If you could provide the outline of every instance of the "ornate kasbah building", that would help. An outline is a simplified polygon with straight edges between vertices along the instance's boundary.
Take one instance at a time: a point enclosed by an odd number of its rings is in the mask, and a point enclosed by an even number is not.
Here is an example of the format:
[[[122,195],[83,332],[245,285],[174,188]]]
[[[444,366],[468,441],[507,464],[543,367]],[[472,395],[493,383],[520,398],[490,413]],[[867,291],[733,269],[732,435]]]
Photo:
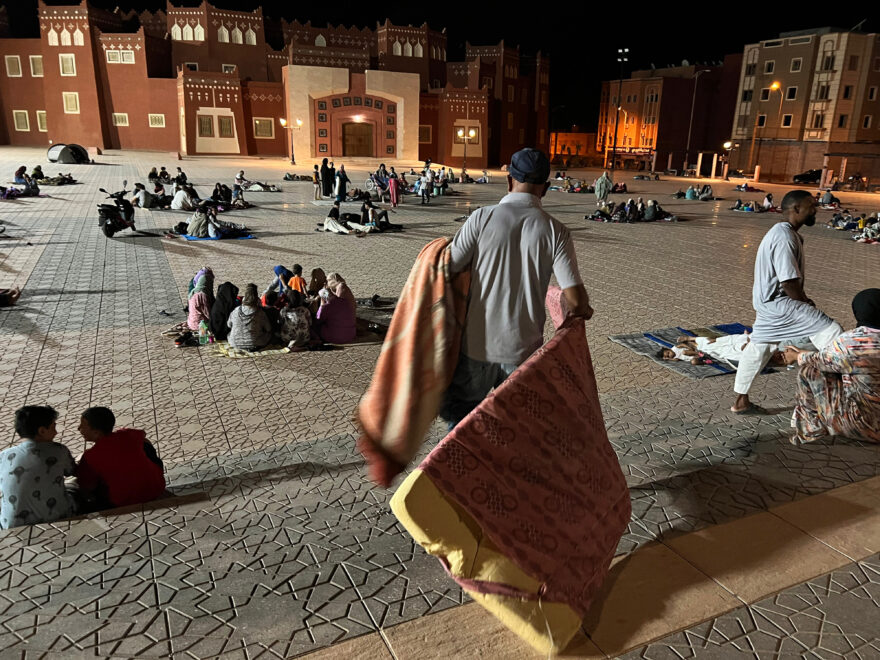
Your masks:
[[[322,158],[430,159],[460,167],[466,150],[469,169],[505,163],[522,146],[548,147],[549,60],[540,54],[529,57],[506,45],[467,46],[464,62],[447,62],[447,35],[424,24],[419,27],[379,24],[374,28],[320,27],[264,17],[261,8],[250,12],[220,10],[205,2],[195,7],[176,7],[169,3],[165,11],[120,13],[97,9],[84,1],[79,4],[38,6],[40,37],[19,39],[0,8],[0,47],[5,65],[0,70],[0,144],[37,146],[73,142],[98,149],[135,149],[177,152],[183,155],[230,154],[290,157],[306,163]]]

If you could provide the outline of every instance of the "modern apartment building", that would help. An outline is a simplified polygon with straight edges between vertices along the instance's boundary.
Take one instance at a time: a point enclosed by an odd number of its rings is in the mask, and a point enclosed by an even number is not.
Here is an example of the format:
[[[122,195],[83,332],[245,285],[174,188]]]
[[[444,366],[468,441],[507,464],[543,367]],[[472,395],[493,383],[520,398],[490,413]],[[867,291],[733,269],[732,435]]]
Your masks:
[[[777,38],[745,46],[731,138],[738,146],[731,155],[732,167],[751,172],[759,165],[762,179],[790,180],[793,175],[809,169],[824,169],[826,183],[838,177],[842,181],[854,173],[867,177],[880,177],[880,36],[825,27],[818,29],[783,33]]]

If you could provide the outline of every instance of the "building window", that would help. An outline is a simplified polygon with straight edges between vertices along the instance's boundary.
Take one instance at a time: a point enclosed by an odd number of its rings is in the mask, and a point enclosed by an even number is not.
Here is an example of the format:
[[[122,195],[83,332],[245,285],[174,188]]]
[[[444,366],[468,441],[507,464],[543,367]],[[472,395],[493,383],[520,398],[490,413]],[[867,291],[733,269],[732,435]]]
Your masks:
[[[797,96],[797,86],[792,86],[787,88],[786,93],[786,100],[795,100]]]
[[[848,115],[846,114],[841,114],[838,118],[838,128],[845,128],[847,127],[848,119]]]
[[[391,140],[395,139],[395,135],[394,131],[390,130],[386,132],[386,139]]]
[[[396,39],[392,46],[392,54],[395,56],[402,56],[402,48],[400,42]]]
[[[234,118],[229,116],[218,116],[218,132],[220,138],[235,138],[234,125]]]
[[[199,70],[199,66],[197,62],[185,62],[184,65],[185,69],[191,71],[196,72]]]
[[[47,41],[49,46],[59,46],[59,39],[57,31],[52,27],[47,34]]]
[[[863,119],[863,128],[865,129],[869,129],[871,128],[872,120],[872,115],[865,115]]]
[[[249,27],[247,31],[245,32],[244,37],[246,45],[256,45],[257,41],[256,38],[256,34],[254,30]]]
[[[29,57],[31,73],[32,77],[44,77],[43,67],[43,63],[42,56],[38,55],[31,55]]]
[[[272,139],[275,137],[274,132],[274,120],[270,118],[257,118],[253,118],[254,133],[254,137],[262,139]]]
[[[331,104],[332,102],[332,107],[337,108],[341,107],[341,99],[339,98],[333,98]]]
[[[848,62],[848,70],[853,71],[857,71],[859,64],[859,55],[850,55]]]
[[[770,74],[774,73],[775,67],[775,61],[773,60],[769,60],[765,62],[764,71],[765,74]]]
[[[368,107],[372,107],[373,105],[373,100],[370,98],[363,98],[364,106]]]
[[[764,127],[766,124],[766,115],[762,114],[761,114],[757,116],[756,126],[760,127]]]
[[[68,46],[72,45],[71,34],[67,29],[63,29],[60,35],[60,42],[61,46]]]
[[[236,65],[234,64],[222,64],[222,72],[226,74],[234,74],[236,70]]]
[[[490,90],[493,88],[493,81],[492,77],[488,76],[484,76],[482,80],[482,87],[483,87]]]
[[[329,137],[328,136],[328,130],[325,128],[322,128],[318,129],[318,137],[323,138]]]
[[[793,116],[790,114],[784,114],[782,117],[782,124],[781,122],[782,127],[791,127],[792,125],[792,120]]]
[[[418,140],[419,144],[428,144],[432,143],[432,125],[419,125],[418,132]]]
[[[394,154],[394,146],[392,145],[388,145],[386,148],[386,153],[392,155]]]
[[[877,96],[877,92],[878,88],[875,86],[869,88],[868,93],[868,101],[872,101],[876,100]]]
[[[801,71],[802,67],[802,58],[792,58],[790,66],[790,72],[795,73]]]
[[[767,41],[762,45],[766,48],[770,48],[779,47],[783,45],[783,41],[781,39],[779,40]]]
[[[77,92],[62,92],[64,112],[67,114],[79,114],[80,112],[79,101]]]
[[[329,145],[321,143],[323,144],[319,144],[319,152],[322,153],[327,153],[328,151],[328,146]]]
[[[35,111],[37,122],[37,130],[40,132],[47,132],[47,114],[45,110],[38,110]]]
[[[356,106],[361,106],[363,101],[361,97],[354,97],[353,100],[353,104]]]
[[[754,63],[750,63],[746,65],[744,75],[747,76],[751,76],[755,74],[756,68],[756,64]]]
[[[319,111],[320,110],[325,110],[327,109],[327,105],[326,101],[318,101],[317,106]]]
[[[381,100],[377,100],[379,99],[375,100],[375,107],[376,109],[381,110],[383,107],[384,102]]]
[[[325,122],[327,121],[327,117],[326,113],[319,113],[318,116],[318,121],[321,122]]]
[[[121,58],[121,62],[130,64],[135,62],[135,56],[133,50],[122,50],[120,52]]]
[[[182,40],[187,41],[194,41],[193,28],[188,24],[183,27],[182,34]]]
[[[394,114],[396,111],[396,106],[393,104],[388,104],[387,108],[387,112],[390,114]],[[377,105],[377,109],[381,106]]]
[[[846,100],[846,99],[850,99],[852,96],[853,85],[845,85],[843,88],[842,98]]]
[[[165,128],[165,114],[148,114],[148,121],[149,127],[154,128]]]
[[[413,53],[414,57],[421,58],[423,57],[423,48],[421,44],[417,42],[414,47],[413,49]]]
[[[116,50],[110,49],[105,52],[105,58],[107,63],[120,63],[121,59],[120,52]]]
[[[171,29],[171,40],[181,40],[181,29],[178,24],[174,24]]]
[[[815,113],[813,117],[813,122],[812,127],[817,129],[824,128],[825,113]]]
[[[743,102],[751,102],[753,98],[753,90],[743,90],[741,100]]]
[[[205,41],[205,32],[203,27],[202,27],[199,22],[196,26],[193,31],[193,37],[195,41]]]
[[[29,121],[29,116],[27,110],[13,110],[14,127],[16,131],[23,132],[30,132]]]
[[[411,57],[413,56],[413,52],[412,45],[411,45],[408,40],[405,44],[404,42],[403,51],[403,56],[406,57]]]
[[[835,61],[835,57],[832,53],[831,55],[824,55],[822,62],[822,71],[830,71],[834,70]]]
[[[828,100],[829,96],[829,85],[825,84],[826,85],[818,85],[816,93],[816,100]]]
[[[342,102],[343,106],[351,106],[352,104],[351,97],[343,97]]]
[[[127,113],[112,113],[112,124],[115,126],[129,126],[129,121]]]
[[[768,88],[762,88],[761,91],[760,96],[760,100],[763,101],[768,101],[770,97],[770,89]]]
[[[60,76],[76,76],[76,71],[75,56],[72,54],[59,54],[60,72]]]
[[[21,64],[19,56],[15,55],[11,56],[6,55],[5,58],[6,71],[8,77],[22,77]]]
[[[213,117],[209,115],[197,115],[198,127],[198,136],[203,138],[208,137],[214,137],[214,126]]]
[[[224,26],[220,25],[222,26],[218,29],[217,38],[218,42],[223,43],[229,43],[230,38],[228,29]]]
[[[514,125],[514,117],[513,113],[508,112],[510,113],[507,113],[507,128],[509,129],[513,129]]]
[[[386,124],[389,125],[394,125],[395,123],[395,118],[392,116],[387,116],[386,119]]]
[[[508,85],[508,102],[514,102],[515,100],[515,89],[513,85]]]
[[[243,44],[243,33],[236,25],[231,32],[231,42],[235,44]]]
[[[466,141],[470,144],[480,144],[480,127],[472,126],[457,125],[453,127],[453,133],[454,143],[459,144],[463,144],[465,141],[465,136],[468,136],[472,130],[474,134],[472,138],[468,137]],[[462,131],[462,136],[459,136],[459,131]]]

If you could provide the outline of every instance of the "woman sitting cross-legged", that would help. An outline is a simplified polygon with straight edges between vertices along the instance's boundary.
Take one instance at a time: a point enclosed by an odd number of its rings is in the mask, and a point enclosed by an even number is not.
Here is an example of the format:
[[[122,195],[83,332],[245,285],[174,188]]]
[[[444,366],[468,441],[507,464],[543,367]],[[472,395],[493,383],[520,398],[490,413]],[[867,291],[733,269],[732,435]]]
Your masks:
[[[229,282],[225,282],[218,287],[215,301],[211,309],[209,325],[211,331],[217,340],[225,340],[228,335],[228,327],[227,322],[233,310],[239,305],[238,294],[239,290],[236,286]]]
[[[209,322],[211,310],[215,300],[213,290],[214,274],[210,268],[202,268],[191,281],[188,297],[188,312],[187,325],[190,330],[198,332],[200,321]]]
[[[309,345],[312,339],[312,315],[306,305],[307,301],[298,291],[292,291],[289,305],[280,311],[281,321],[280,337],[283,343],[287,344],[288,349],[303,348]]]
[[[261,306],[256,284],[247,284],[240,306],[233,310],[229,317],[227,324],[230,329],[228,339],[230,346],[243,350],[254,351],[263,348],[270,343],[272,336],[271,324]]]
[[[796,431],[790,440],[795,444],[812,441],[822,437],[838,435],[857,440],[880,443],[880,288],[862,290],[853,300],[852,307],[859,326],[839,336],[823,350],[809,352],[790,347],[785,348],[785,361],[790,364],[796,363],[800,366],[796,404],[792,421]]]
[[[316,314],[317,318],[316,329],[319,336],[325,343],[344,344],[354,342],[356,334],[356,315],[355,310],[349,302],[337,296],[325,287],[318,292],[321,304]]]

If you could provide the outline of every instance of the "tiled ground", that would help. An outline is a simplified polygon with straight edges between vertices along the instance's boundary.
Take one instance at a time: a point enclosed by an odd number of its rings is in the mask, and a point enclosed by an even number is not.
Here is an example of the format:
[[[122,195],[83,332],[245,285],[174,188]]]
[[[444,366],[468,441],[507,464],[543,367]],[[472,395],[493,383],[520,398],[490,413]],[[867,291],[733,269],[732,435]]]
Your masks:
[[[155,235],[121,234],[109,241],[97,229],[94,211],[99,186],[117,190],[122,179],[137,180],[162,160],[155,154],[116,153],[101,157],[102,166],[65,166],[84,184],[44,190],[51,197],[0,203],[0,218],[8,227],[0,237],[0,286],[23,285],[25,294],[17,308],[0,310],[4,351],[0,363],[0,448],[13,443],[11,417],[20,404],[48,402],[60,411],[61,439],[77,454],[85,448],[75,429],[81,409],[98,403],[113,406],[121,423],[145,428],[167,464],[172,488],[188,497],[171,506],[15,531],[0,537],[0,648],[37,655],[44,651],[64,656],[282,657],[295,655],[463,603],[465,597],[399,527],[386,506],[389,494],[368,484],[353,444],[352,412],[370,377],[380,347],[360,344],[337,352],[288,355],[251,361],[222,359],[202,349],[177,349],[158,332],[181,319],[187,280],[203,265],[212,265],[219,282],[269,284],[272,265],[297,263],[343,273],[357,296],[397,295],[418,250],[430,239],[456,231],[452,218],[501,198],[503,185],[473,186],[428,208],[407,204],[393,217],[407,232],[359,239],[314,232],[325,208],[312,203],[309,183],[281,183],[284,192],[249,195],[257,207],[228,217],[253,227],[259,240],[210,243],[159,238],[181,215],[167,212],[138,212],[138,228]],[[652,197],[690,221],[676,224],[616,225],[583,222],[593,197],[550,193],[544,206],[570,226],[597,316],[587,325],[608,431],[632,487],[634,517],[619,552],[880,474],[880,450],[841,440],[798,449],[782,441],[795,374],[783,371],[760,379],[753,397],[779,413],[765,419],[730,416],[731,377],[689,382],[607,340],[606,335],[674,325],[697,326],[730,321],[751,322],[750,289],[754,252],[763,233],[778,217],[727,212],[728,201],[703,203],[674,200],[668,195],[686,182],[633,182],[634,195]],[[808,291],[820,306],[851,328],[851,295],[876,279],[880,248],[848,242],[842,234],[817,227],[806,230]],[[266,160],[190,159],[181,164],[202,192],[243,166],[250,177],[279,182],[285,164]],[[43,160],[42,150],[0,149],[0,172]],[[844,196],[863,211],[876,208],[876,196]],[[366,164],[346,164],[355,182],[366,177]],[[728,199],[733,184],[715,186]],[[784,187],[764,186],[780,199]]]

